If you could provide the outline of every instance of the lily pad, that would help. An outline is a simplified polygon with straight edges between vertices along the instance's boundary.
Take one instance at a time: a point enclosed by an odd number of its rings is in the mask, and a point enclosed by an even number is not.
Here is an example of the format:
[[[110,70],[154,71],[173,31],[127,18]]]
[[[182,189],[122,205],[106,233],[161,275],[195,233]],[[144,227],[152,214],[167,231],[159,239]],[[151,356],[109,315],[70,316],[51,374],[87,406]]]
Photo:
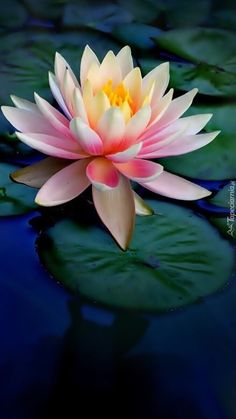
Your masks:
[[[176,69],[176,79],[178,83],[178,87],[187,90],[193,86],[198,85],[200,92],[206,94],[220,96],[232,96],[236,95],[236,64],[235,41],[235,34],[229,31],[219,29],[199,28],[194,29],[172,30],[164,33],[156,38],[157,45],[172,53],[190,62]]]
[[[38,239],[38,250],[42,262],[51,274],[64,285],[74,292],[87,297],[93,301],[114,307],[153,311],[161,311],[176,308],[192,303],[222,287],[229,280],[233,264],[233,252],[229,243],[221,238],[216,230],[203,219],[197,216],[190,210],[168,203],[149,201],[150,206],[157,212],[163,214],[137,218],[135,233],[130,248],[127,252],[122,252],[114,242],[109,234],[99,225],[87,221],[81,213],[77,220],[65,219],[57,223]],[[219,254],[224,254],[224,258],[219,258]]]
[[[210,201],[213,204],[226,209],[225,215],[221,216],[211,216],[210,221],[220,230],[223,235],[232,240],[236,243],[236,181],[232,180],[219,191]]]
[[[88,27],[97,29],[106,32],[110,32],[114,26],[123,23],[127,23],[132,21],[132,15],[127,11],[123,8],[116,4],[104,2],[100,0],[98,2],[94,1],[92,5],[87,1],[82,1],[78,4],[74,3],[68,3],[65,7],[64,15],[63,20],[63,25],[66,27],[82,27],[86,26]]]
[[[235,117],[236,109],[236,105],[232,103],[215,105],[215,104],[192,106],[187,114],[213,113],[213,117],[206,126],[206,131],[222,130],[221,132],[212,143],[196,151],[180,156],[165,158],[159,160],[164,165],[166,169],[178,174],[185,176],[211,180],[230,179],[236,177],[236,152],[235,154],[236,142],[235,136],[236,128],[236,121]]]
[[[149,49],[154,47],[155,45],[153,38],[157,37],[162,31],[156,27],[144,24],[138,23],[130,23],[128,24],[123,24],[116,26],[112,33],[114,37],[121,41],[122,43],[131,45],[131,46],[142,49]]]
[[[35,194],[35,190],[26,186],[14,183],[9,177],[10,174],[20,168],[18,166],[6,163],[0,163],[0,216],[6,216],[23,214],[36,208],[37,206],[34,202]]]

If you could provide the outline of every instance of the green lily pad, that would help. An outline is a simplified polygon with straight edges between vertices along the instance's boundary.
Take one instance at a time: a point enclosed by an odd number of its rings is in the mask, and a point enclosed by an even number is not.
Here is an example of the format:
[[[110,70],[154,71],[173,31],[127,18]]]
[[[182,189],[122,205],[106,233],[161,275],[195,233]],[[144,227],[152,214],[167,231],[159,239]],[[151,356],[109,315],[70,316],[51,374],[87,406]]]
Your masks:
[[[231,181],[223,188],[212,198],[210,200],[211,203],[220,207],[227,209],[226,215],[222,216],[212,216],[208,219],[220,230],[223,235],[232,240],[236,243],[236,181]]]
[[[34,203],[35,193],[35,189],[29,188],[29,187],[14,183],[9,177],[10,174],[20,168],[18,166],[6,163],[0,163],[0,216],[6,216],[23,214],[36,208],[38,206]]]
[[[230,97],[233,93],[232,88],[234,89],[235,79],[235,73],[227,73],[227,80],[225,77],[225,71],[201,62],[197,65],[193,63],[177,62],[170,61],[170,87],[185,91],[188,91],[194,88],[198,88],[200,94],[215,96],[229,95]],[[144,74],[146,74],[164,61],[157,59],[144,58],[139,60],[140,65]]]
[[[122,43],[131,45],[131,46],[142,49],[147,49],[154,48],[155,44],[152,38],[159,36],[162,31],[156,27],[144,24],[138,23],[129,23],[127,24],[123,24],[116,26],[112,33],[114,37],[121,41]]]
[[[87,0],[82,2],[81,0],[79,4],[73,3],[66,4],[63,19],[63,25],[66,27],[81,27],[85,26],[97,29],[106,32],[110,32],[114,26],[122,23],[126,23],[131,22],[132,18],[131,14],[123,8],[116,4],[104,2],[100,0],[98,3],[95,1],[92,6]]]
[[[175,308],[186,305],[214,292],[225,284],[229,280],[233,264],[233,252],[229,243],[221,238],[216,230],[203,219],[197,216],[190,210],[168,203],[149,201],[150,206],[157,212],[163,214],[137,218],[135,233],[128,252],[122,252],[117,246],[108,233],[99,226],[86,222],[82,214],[76,220],[64,219],[49,229],[38,241],[38,249],[41,260],[50,273],[59,281],[74,292],[87,297],[93,301],[115,307],[156,311],[161,311]],[[223,259],[218,257],[224,253]]]
[[[175,82],[179,89],[188,90],[192,87],[198,86],[200,92],[204,94],[219,96],[232,96],[236,95],[236,64],[235,41],[235,34],[229,31],[219,29],[199,28],[194,29],[172,30],[164,33],[156,38],[156,42],[158,46],[191,62],[173,66],[175,70]]]
[[[130,13],[133,17],[133,18],[136,22],[147,23],[153,22],[157,18],[160,13],[160,9],[159,4],[156,0],[146,0],[145,3],[141,0],[118,0],[118,4],[124,9],[125,9],[130,12]]]
[[[184,155],[160,159],[160,162],[164,165],[166,169],[178,174],[185,176],[211,180],[230,179],[236,177],[236,155],[235,151],[236,145],[235,137],[236,127],[236,121],[235,117],[236,111],[236,105],[232,103],[215,105],[215,104],[192,106],[187,114],[213,113],[213,117],[206,126],[206,131],[221,130],[221,133],[217,136],[215,140],[208,145],[200,149]]]

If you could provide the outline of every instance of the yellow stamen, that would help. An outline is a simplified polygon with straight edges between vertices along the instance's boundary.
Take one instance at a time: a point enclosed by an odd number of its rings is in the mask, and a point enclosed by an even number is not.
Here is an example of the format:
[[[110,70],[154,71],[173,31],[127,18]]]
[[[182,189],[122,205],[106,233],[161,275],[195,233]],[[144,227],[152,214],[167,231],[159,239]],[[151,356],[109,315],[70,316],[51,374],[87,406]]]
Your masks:
[[[121,108],[122,112],[125,108],[126,115],[130,113],[130,118],[133,114],[133,110],[132,108],[133,102],[128,90],[127,90],[125,86],[122,82],[114,88],[113,89],[112,83],[113,85],[112,80],[108,80],[108,82],[103,86],[102,90],[106,95],[108,98],[110,102],[111,106],[115,106]],[[127,109],[127,108],[129,108],[129,113]]]

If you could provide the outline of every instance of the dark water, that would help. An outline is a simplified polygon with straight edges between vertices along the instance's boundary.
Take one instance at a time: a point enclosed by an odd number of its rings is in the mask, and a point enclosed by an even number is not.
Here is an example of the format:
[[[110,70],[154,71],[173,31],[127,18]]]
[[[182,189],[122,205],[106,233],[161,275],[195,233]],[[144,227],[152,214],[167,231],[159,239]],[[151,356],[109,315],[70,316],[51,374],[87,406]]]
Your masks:
[[[74,418],[101,414],[105,417],[114,418],[118,417],[167,419],[232,419],[236,418],[235,393],[236,371],[235,357],[236,349],[236,286],[235,281],[218,293],[184,309],[160,315],[133,314],[128,312],[102,309],[72,296],[49,277],[40,265],[34,249],[35,233],[28,222],[36,213],[20,217],[2,218],[0,222],[1,240],[0,348],[0,415],[1,419]]]

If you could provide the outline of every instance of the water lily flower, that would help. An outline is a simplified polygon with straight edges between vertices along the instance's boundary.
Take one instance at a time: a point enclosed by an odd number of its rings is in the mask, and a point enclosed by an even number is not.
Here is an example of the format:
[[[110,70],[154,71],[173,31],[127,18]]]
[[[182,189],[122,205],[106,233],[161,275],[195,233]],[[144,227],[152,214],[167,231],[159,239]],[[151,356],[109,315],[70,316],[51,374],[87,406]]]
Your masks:
[[[110,50],[101,63],[90,47],[86,46],[82,56],[80,68],[80,84],[69,65],[58,52],[55,57],[55,74],[49,72],[49,82],[51,90],[60,110],[35,93],[35,103],[11,95],[15,107],[3,106],[2,110],[5,116],[17,130],[16,135],[24,143],[49,156],[41,161],[11,174],[14,180],[40,189],[36,196],[36,203],[43,206],[53,206],[65,203],[75,198],[91,185],[94,205],[102,221],[110,231],[122,249],[127,249],[134,228],[135,212],[141,215],[151,214],[151,210],[140,197],[132,190],[130,181],[134,181],[152,191],[165,196],[185,200],[194,200],[210,195],[209,191],[176,175],[166,172],[161,164],[151,161],[160,157],[181,155],[197,149],[211,142],[220,131],[198,134],[210,119],[212,114],[202,114],[180,118],[189,107],[198,89],[194,89],[173,100],[173,88],[165,94],[169,81],[169,63],[161,64],[142,78],[139,67],[134,68],[130,48],[126,46],[116,55]]]

